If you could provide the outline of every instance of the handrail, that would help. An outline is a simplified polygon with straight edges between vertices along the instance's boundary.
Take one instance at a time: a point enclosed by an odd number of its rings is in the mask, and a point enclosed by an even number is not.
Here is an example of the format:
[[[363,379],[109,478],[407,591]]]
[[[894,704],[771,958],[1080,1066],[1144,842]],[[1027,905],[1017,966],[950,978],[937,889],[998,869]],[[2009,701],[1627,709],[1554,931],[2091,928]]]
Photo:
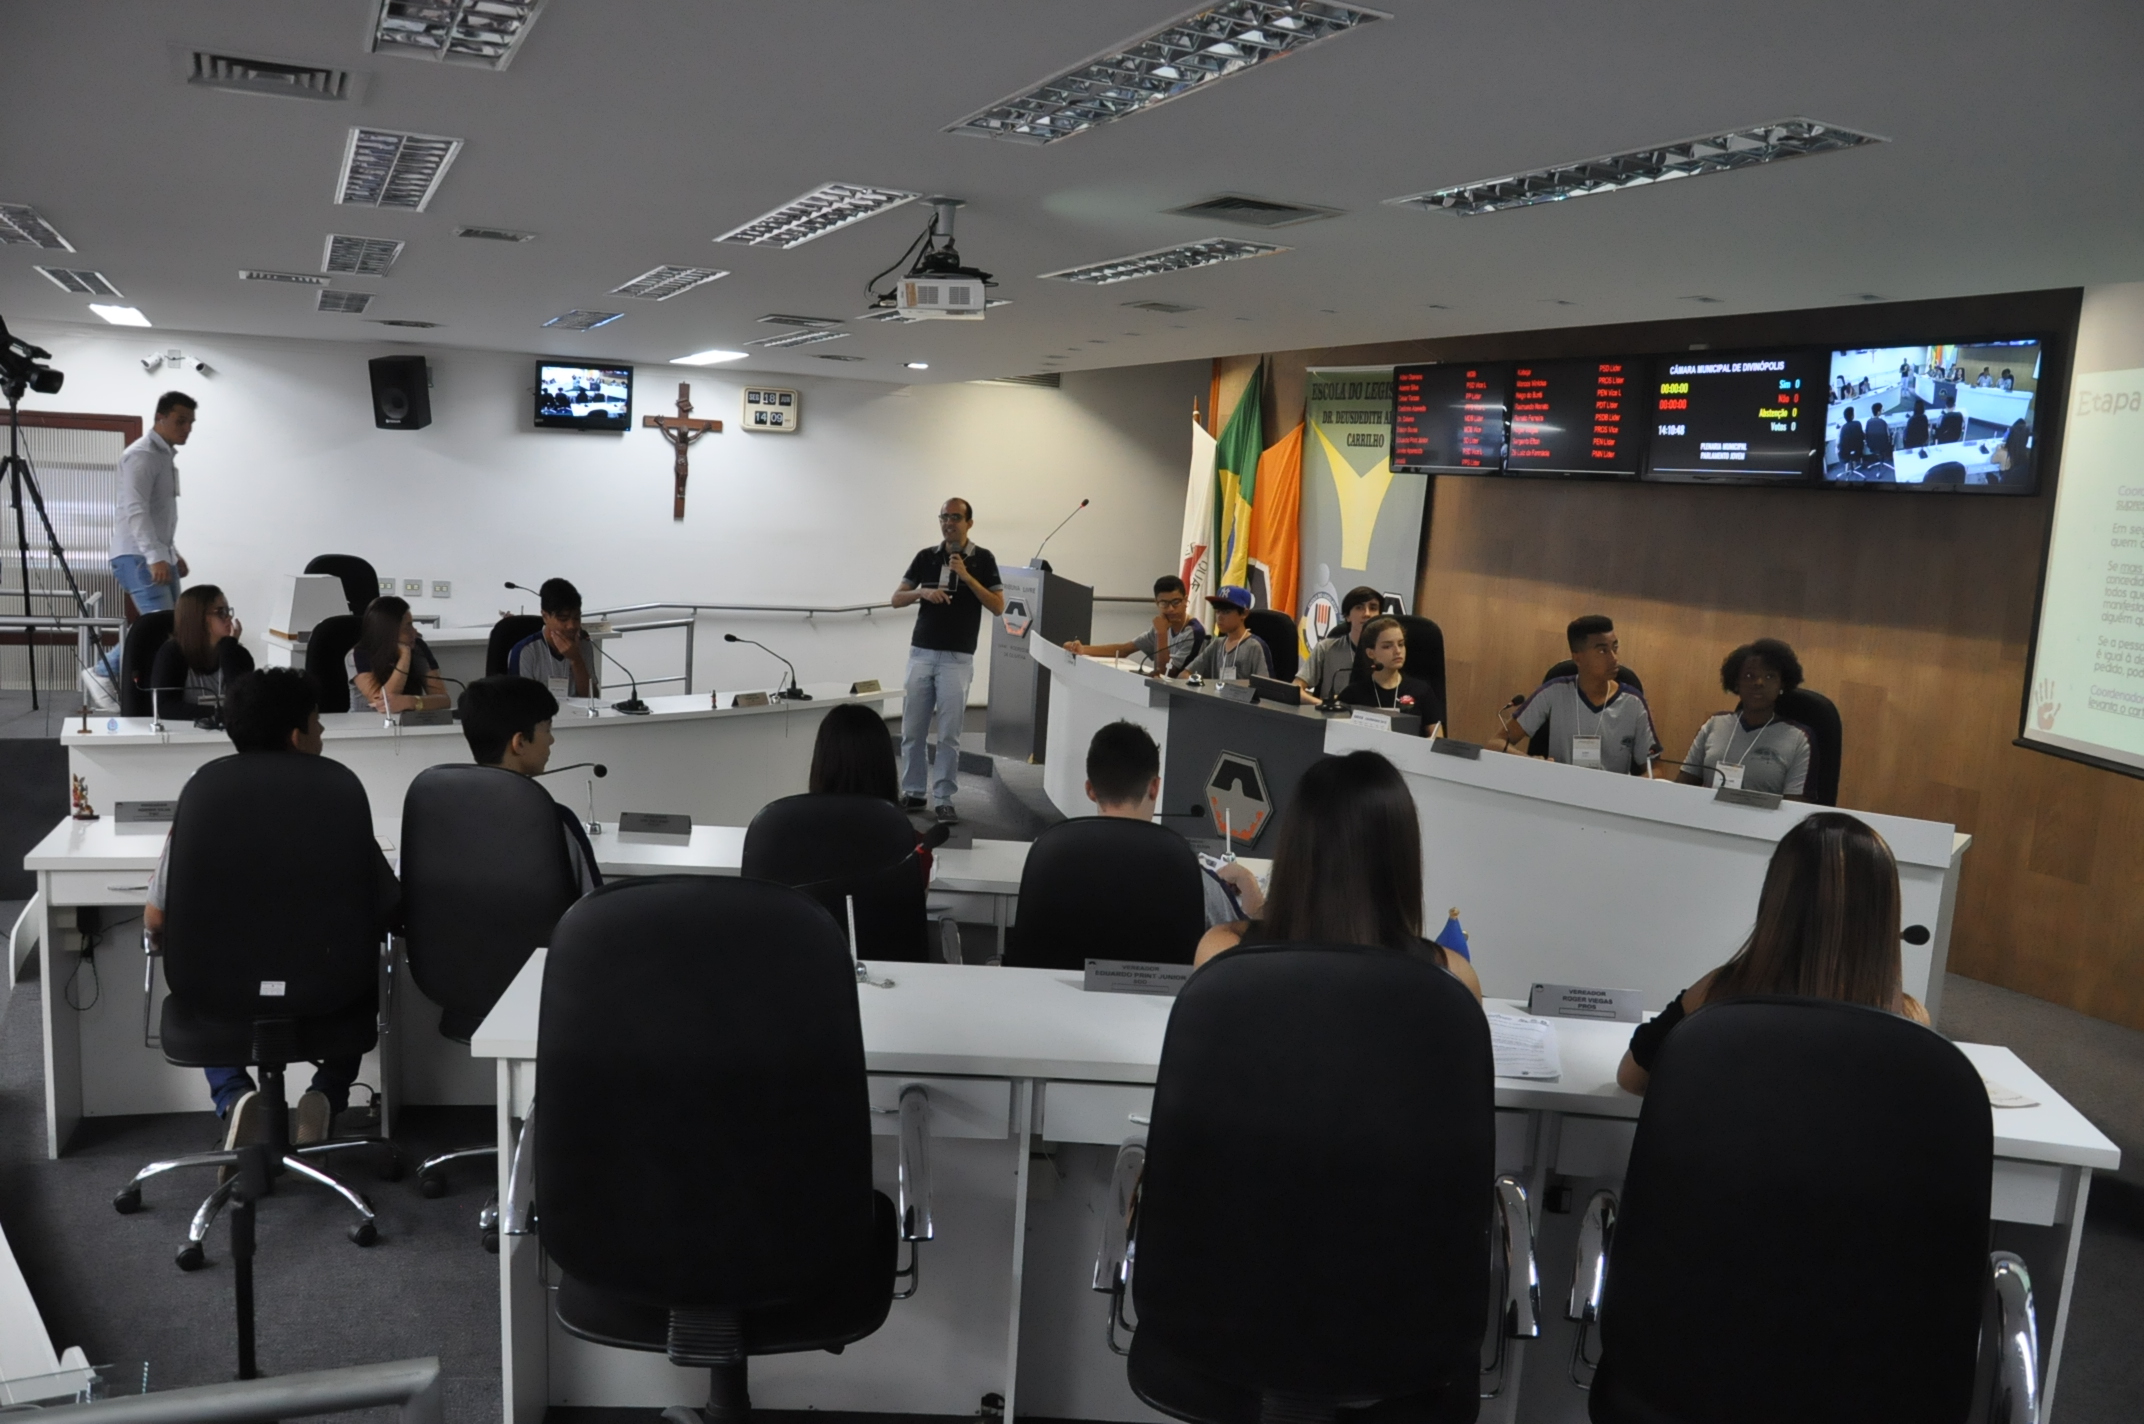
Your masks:
[[[124,620],[116,616],[79,616],[0,614],[0,627],[34,629],[114,628],[124,626]]]
[[[234,1381],[58,1406],[38,1411],[39,1421],[82,1421],[86,1424],[268,1424],[272,1421],[388,1405],[399,1405],[402,1424],[439,1424],[443,1417],[439,1358],[426,1357],[243,1381]]]

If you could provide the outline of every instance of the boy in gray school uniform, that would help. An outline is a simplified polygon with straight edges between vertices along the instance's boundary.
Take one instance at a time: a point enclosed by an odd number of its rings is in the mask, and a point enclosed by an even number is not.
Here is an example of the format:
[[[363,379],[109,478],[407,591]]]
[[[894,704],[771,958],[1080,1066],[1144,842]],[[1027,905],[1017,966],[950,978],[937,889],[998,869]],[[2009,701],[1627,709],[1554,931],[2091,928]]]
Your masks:
[[[1505,750],[1514,750],[1520,737],[1529,738],[1529,752],[1565,764],[1625,774],[1650,776],[1650,761],[1661,752],[1643,695],[1617,681],[1619,646],[1610,618],[1589,614],[1573,621],[1567,628],[1567,643],[1578,670],[1574,674],[1551,679],[1502,715]],[[1545,724],[1549,728],[1545,747],[1536,736]]]

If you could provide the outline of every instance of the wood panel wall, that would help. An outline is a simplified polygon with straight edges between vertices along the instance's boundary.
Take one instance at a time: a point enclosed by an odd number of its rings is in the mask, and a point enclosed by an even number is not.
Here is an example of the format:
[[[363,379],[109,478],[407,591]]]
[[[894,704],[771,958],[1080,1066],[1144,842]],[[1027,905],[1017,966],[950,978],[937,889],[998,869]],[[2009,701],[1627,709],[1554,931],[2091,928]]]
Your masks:
[[[1950,952],[1951,970],[2144,1029],[2144,782],[2014,746],[2050,497],[1981,499],[1863,492],[1700,488],[1438,477],[1430,504],[1418,606],[1445,630],[1453,734],[1488,741],[1499,705],[1564,656],[1563,626],[1582,612],[1614,617],[1626,661],[1642,675],[1668,756],[1680,759],[1702,718],[1733,704],[1719,684],[1719,664],[1733,646],[1759,636],[1779,636],[1797,648],[1810,685],[1837,701],[1845,726],[1840,805],[1952,823],[1975,838],[1965,860]],[[1269,433],[1282,434],[1299,417],[1308,366],[1511,356],[1610,355],[1789,341],[1859,344],[2037,330],[2062,338],[2049,363],[2066,369],[2080,295],[2073,291],[1649,325],[1470,337],[1270,356]],[[2059,421],[2043,416],[2044,464],[2059,464]],[[1229,358],[1225,377],[1252,362]]]

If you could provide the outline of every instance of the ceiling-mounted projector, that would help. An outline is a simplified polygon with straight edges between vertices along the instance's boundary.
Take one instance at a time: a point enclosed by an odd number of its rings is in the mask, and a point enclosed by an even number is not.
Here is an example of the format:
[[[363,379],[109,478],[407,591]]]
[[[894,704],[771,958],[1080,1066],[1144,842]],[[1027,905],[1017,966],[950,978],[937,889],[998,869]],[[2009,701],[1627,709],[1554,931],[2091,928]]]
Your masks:
[[[987,289],[995,284],[992,274],[964,265],[954,244],[954,213],[961,204],[959,199],[937,198],[930,200],[936,210],[929,226],[910,250],[921,249],[906,273],[884,292],[873,290],[874,306],[893,309],[909,319],[983,320],[987,303]]]

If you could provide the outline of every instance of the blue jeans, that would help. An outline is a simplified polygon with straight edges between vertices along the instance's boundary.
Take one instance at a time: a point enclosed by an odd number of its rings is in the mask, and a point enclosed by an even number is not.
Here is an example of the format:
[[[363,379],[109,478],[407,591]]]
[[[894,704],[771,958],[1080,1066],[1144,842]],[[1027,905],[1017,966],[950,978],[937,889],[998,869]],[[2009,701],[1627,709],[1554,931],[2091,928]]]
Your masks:
[[[124,593],[132,598],[138,612],[145,613],[172,610],[181,589],[181,581],[174,567],[169,582],[158,584],[151,577],[149,561],[138,555],[118,555],[109,560],[115,577]],[[116,644],[100,661],[100,671],[107,677],[117,677],[121,648]],[[124,615],[122,609],[113,612]]]
[[[360,1057],[353,1056],[326,1060],[318,1063],[309,1090],[320,1092],[328,1101],[332,1114],[339,1115],[348,1107],[350,1089],[359,1071]],[[231,1107],[243,1094],[255,1090],[255,1083],[248,1071],[241,1067],[210,1067],[203,1069],[218,1117],[227,1117]]]
[[[905,678],[902,736],[902,790],[905,795],[924,795],[926,779],[926,731],[936,731],[937,751],[931,763],[930,799],[934,805],[950,804],[956,791],[961,729],[973,670],[974,654],[911,647]]]

